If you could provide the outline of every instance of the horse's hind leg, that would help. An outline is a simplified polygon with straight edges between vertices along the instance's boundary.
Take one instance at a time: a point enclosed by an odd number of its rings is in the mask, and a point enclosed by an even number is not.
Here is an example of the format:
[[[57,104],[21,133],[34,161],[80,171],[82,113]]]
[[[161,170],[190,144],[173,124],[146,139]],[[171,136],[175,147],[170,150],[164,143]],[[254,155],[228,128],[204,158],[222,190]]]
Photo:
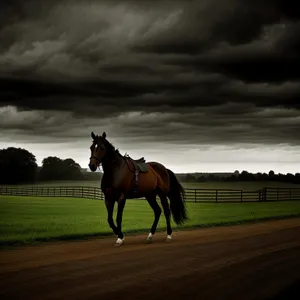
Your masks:
[[[171,213],[170,208],[167,197],[163,194],[159,194],[160,200],[161,198],[161,203],[163,207],[164,213],[166,219],[167,231],[167,235],[166,242],[170,242],[172,239],[171,234],[172,236],[172,231],[170,219],[171,217]]]
[[[150,232],[147,238],[148,243],[149,242],[152,242],[152,238],[156,231],[156,230],[159,220],[161,213],[161,209],[156,200],[156,194],[152,194],[150,195],[145,197],[154,212],[154,221],[151,228]]]

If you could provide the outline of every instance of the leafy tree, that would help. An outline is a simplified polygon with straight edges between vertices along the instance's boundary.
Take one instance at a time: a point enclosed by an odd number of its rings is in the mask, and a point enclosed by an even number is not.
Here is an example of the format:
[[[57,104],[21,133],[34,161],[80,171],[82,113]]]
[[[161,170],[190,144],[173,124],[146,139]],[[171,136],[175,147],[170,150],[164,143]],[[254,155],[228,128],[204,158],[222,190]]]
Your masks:
[[[237,178],[240,174],[241,173],[237,170],[236,171],[235,169],[234,174]]]
[[[73,180],[83,179],[83,174],[81,173],[81,169],[80,165],[70,158],[63,160],[62,165],[64,171],[64,175],[66,179]]]
[[[70,158],[63,160],[57,157],[53,156],[49,156],[49,157],[43,159],[42,163],[42,167],[39,173],[39,179],[42,180],[78,180],[83,179],[83,174],[81,173],[81,169],[80,165]]]
[[[242,181],[254,181],[255,179],[254,175],[252,173],[246,172],[248,171],[243,170],[239,176],[239,179]]]
[[[60,167],[62,163],[62,160],[59,158],[54,156],[50,156],[48,157],[43,159],[42,163],[42,167],[39,172],[39,179],[42,180],[56,180],[60,179],[61,173]]]
[[[299,183],[300,185],[300,173],[296,173],[294,177],[294,183]]]
[[[12,147],[0,150],[0,184],[10,184],[31,183],[35,181],[38,166],[37,165],[35,156],[31,153],[25,149]]]
[[[272,169],[271,171],[270,169],[269,174],[270,179],[273,178],[274,178],[275,173]]]

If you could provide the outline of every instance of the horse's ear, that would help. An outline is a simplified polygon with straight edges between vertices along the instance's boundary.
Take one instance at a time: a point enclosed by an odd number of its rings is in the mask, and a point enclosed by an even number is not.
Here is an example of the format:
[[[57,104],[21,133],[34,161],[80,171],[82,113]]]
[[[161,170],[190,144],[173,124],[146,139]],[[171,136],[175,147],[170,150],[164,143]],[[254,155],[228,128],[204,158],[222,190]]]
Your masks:
[[[102,136],[105,140],[106,136],[106,132],[103,132]]]
[[[96,137],[95,134],[93,133],[95,132],[91,132],[91,136],[95,141]]]

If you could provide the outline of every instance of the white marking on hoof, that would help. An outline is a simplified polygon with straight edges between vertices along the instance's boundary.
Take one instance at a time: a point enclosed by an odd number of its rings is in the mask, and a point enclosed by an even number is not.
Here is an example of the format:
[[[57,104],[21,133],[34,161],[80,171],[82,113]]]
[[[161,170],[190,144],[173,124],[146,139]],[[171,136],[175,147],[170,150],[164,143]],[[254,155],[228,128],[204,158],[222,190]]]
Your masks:
[[[117,247],[122,245],[124,242],[124,240],[125,238],[122,239],[118,238],[115,243],[115,247],[116,245]]]
[[[147,240],[148,243],[152,243],[152,240],[153,234],[150,232],[146,240]]]
[[[167,235],[166,242],[171,242],[172,238],[171,235]]]

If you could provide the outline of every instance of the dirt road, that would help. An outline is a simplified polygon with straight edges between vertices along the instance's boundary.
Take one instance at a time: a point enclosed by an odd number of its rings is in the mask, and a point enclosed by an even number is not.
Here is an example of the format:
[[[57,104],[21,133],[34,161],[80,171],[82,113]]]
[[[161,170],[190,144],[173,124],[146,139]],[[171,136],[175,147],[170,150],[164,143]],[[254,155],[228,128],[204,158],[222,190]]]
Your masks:
[[[298,283],[300,286],[300,218],[247,225],[204,229],[173,233],[174,240],[169,244],[164,242],[165,234],[159,232],[155,237],[153,244],[145,244],[145,236],[126,237],[125,245],[119,248],[112,247],[115,239],[100,239],[91,241],[55,243],[10,250],[0,251],[0,299],[101,299],[105,300],[116,299],[203,299],[272,299],[286,288],[294,288],[298,294]],[[300,299],[299,295],[287,296],[288,289],[284,297],[275,299]]]

